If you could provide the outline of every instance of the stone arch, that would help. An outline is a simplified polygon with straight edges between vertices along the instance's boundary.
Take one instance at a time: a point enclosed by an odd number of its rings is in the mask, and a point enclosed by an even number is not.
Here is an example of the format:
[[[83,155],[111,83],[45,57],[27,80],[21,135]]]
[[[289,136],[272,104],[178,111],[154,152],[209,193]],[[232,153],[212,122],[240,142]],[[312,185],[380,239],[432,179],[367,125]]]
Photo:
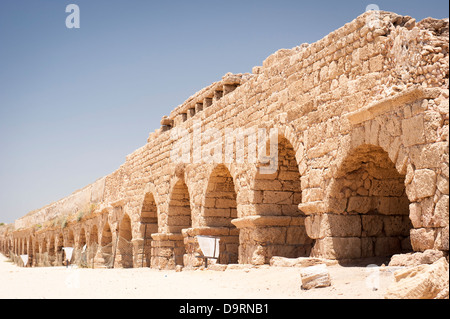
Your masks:
[[[27,252],[27,247],[26,238],[22,238],[21,241],[22,241],[21,250],[22,248],[21,254],[26,254]]]
[[[385,258],[397,253],[404,253],[412,250],[409,237],[412,226],[409,216],[409,202],[405,189],[405,176],[399,172],[386,151],[379,146],[371,144],[362,144],[349,151],[341,162],[329,184],[329,189],[326,202],[326,214],[311,216],[310,235],[318,240],[313,250],[313,255],[336,259],[354,259],[376,257]]]
[[[102,229],[100,244],[99,253],[99,259],[95,262],[103,266],[112,267],[113,253],[113,238],[111,228],[108,222],[106,220],[105,222]]]
[[[143,201],[141,208],[140,219],[139,218],[140,226],[140,232],[142,240],[142,249],[140,253],[137,257],[137,261],[141,267],[150,267],[151,263],[151,245],[152,239],[151,235],[158,232],[158,211],[153,192],[149,191],[145,193]]]
[[[31,252],[32,248],[31,237],[32,236],[28,235],[25,240],[26,245],[25,248],[25,254],[28,255],[28,264],[31,264],[31,260],[30,256],[33,254]]]
[[[191,228],[192,221],[189,190],[183,179],[178,179],[172,189],[170,196],[169,207],[167,217],[167,229],[174,243],[173,256],[173,261],[175,265],[184,265],[183,257],[186,252],[182,232],[182,230]]]
[[[261,171],[262,164],[257,165],[253,182],[250,186],[253,193],[251,215],[232,222],[241,229],[240,252],[240,262],[256,264],[269,263],[272,256],[281,256],[291,258],[309,256],[313,240],[307,236],[305,225],[306,216],[298,207],[302,200],[301,176],[297,158],[302,158],[303,154],[301,150],[296,150],[293,145],[284,134],[292,135],[291,131],[286,128],[277,132],[277,163],[276,170],[272,173],[268,174]],[[296,140],[295,144],[300,148],[301,142]]]
[[[75,238],[73,229],[69,229],[67,232],[67,236],[65,241],[64,243],[65,247],[71,247],[75,248]]]
[[[175,184],[172,189],[170,197],[169,208],[167,218],[167,225],[168,233],[181,233],[182,229],[191,228],[191,219],[190,196],[188,188],[184,181],[180,178]]]
[[[195,238],[196,235],[209,235],[220,238],[220,252],[218,262],[224,264],[238,263],[239,249],[239,230],[232,222],[237,216],[237,196],[235,184],[229,168],[224,164],[214,165],[210,173],[207,184],[205,186],[201,215],[200,227],[191,230],[190,239],[188,236],[188,242],[192,245],[187,249],[193,254],[201,253]]]
[[[49,236],[48,245],[48,261],[49,265],[54,266],[56,265],[56,260],[57,262],[56,255],[55,238],[54,234],[50,234]]]
[[[292,145],[286,137],[278,135],[278,167],[274,174],[261,174],[259,170],[256,173],[253,186],[255,193],[255,209],[257,215],[297,216],[303,213],[297,208],[301,201],[302,192],[301,187],[301,178],[296,158],[296,153]]]
[[[89,236],[89,243],[90,245],[97,244],[98,246],[99,233],[97,225],[93,225],[90,231]]]
[[[87,243],[87,240],[86,231],[84,227],[83,226],[80,230],[78,242],[78,249],[82,249],[84,245],[88,244]]]
[[[213,169],[209,177],[205,193],[203,204],[203,221],[206,227],[226,227],[235,226],[231,224],[231,220],[237,218],[237,210],[235,184],[228,168],[223,164],[219,164]]]
[[[48,261],[48,240],[45,235],[44,235],[42,239],[40,250],[40,256],[39,265],[42,266],[46,267],[50,266],[49,262]]]
[[[32,266],[37,266],[37,255],[39,251],[38,250],[38,245],[37,241],[36,236],[32,236],[30,239],[31,246],[30,251],[30,256],[29,258],[31,259],[30,264]]]
[[[88,234],[87,244],[86,257],[86,262],[88,267],[90,267],[94,268],[95,266],[95,257],[99,249],[99,233],[98,228],[96,224],[95,224],[91,226],[91,227]]]
[[[116,256],[115,263],[121,267],[126,268],[133,268],[133,249],[132,238],[133,240],[132,231],[131,220],[128,214],[124,214],[120,222],[119,227],[118,235],[119,237],[117,243],[117,251]]]
[[[86,260],[87,239],[85,227],[81,227],[78,235],[78,239],[76,247],[76,260],[77,264],[84,266],[86,266],[87,265]]]
[[[62,231],[61,231],[55,234],[55,242],[56,248],[55,246],[56,260],[56,265],[62,265],[64,256],[64,250],[63,252],[64,242],[64,236]]]

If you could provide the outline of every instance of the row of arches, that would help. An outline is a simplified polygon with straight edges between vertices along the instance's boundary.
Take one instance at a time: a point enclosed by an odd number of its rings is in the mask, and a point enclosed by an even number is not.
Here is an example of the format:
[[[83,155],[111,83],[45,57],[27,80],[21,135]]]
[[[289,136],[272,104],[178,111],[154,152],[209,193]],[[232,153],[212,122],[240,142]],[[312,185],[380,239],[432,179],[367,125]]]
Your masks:
[[[76,237],[70,224],[67,230],[21,239],[14,239],[10,246],[11,253],[18,255],[27,253],[31,258],[30,265],[50,266],[61,265],[64,257],[61,247],[75,247],[74,259],[89,267],[152,267],[197,266],[201,264],[200,251],[194,236],[204,234],[219,237],[221,242],[218,262],[223,264],[244,263],[268,263],[272,255],[292,258],[313,256],[339,258],[388,257],[396,253],[410,251],[409,232],[412,226],[408,216],[409,202],[405,192],[405,177],[397,171],[389,156],[381,147],[373,145],[361,145],[348,154],[335,175],[331,177],[326,175],[316,182],[313,173],[305,180],[300,174],[294,146],[283,136],[279,136],[278,151],[278,170],[270,175],[257,174],[249,188],[252,195],[242,200],[243,187],[237,187],[238,177],[230,172],[230,166],[223,164],[216,165],[209,174],[206,189],[197,216],[192,216],[193,203],[188,186],[184,178],[179,178],[171,189],[167,211],[161,211],[152,192],[144,194],[138,218],[131,217],[126,213],[119,213],[120,217],[112,224],[106,214],[88,226],[78,228]],[[323,200],[329,209],[324,215],[306,215],[299,207],[304,196],[303,191],[317,184],[330,191]]]

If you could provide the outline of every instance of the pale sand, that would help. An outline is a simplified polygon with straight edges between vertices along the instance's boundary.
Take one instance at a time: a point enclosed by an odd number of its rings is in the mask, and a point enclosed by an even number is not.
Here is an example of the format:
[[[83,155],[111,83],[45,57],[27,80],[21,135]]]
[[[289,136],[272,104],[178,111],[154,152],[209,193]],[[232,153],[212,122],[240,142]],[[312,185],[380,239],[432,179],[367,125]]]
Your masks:
[[[111,299],[139,298],[156,299],[293,299],[382,299],[388,286],[393,283],[393,268],[388,267],[381,271],[359,267],[328,266],[332,282],[332,287],[314,289],[306,291],[301,289],[300,267],[270,267],[233,269],[224,271],[202,270],[176,272],[172,271],[162,271],[146,268],[124,269],[84,269],[59,267],[25,268],[16,266],[0,253],[0,298],[40,299],[44,298],[55,299],[102,298]],[[370,283],[379,278],[379,290],[373,290]]]

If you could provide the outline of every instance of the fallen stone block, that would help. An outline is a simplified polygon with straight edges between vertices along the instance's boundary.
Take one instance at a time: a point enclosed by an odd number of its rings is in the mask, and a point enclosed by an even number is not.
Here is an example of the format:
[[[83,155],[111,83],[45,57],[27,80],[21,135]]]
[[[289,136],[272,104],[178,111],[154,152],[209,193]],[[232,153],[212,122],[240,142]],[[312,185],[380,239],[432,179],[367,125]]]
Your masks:
[[[393,255],[389,263],[389,266],[406,266],[410,267],[413,266],[417,266],[425,264],[432,264],[444,256],[444,252],[437,250],[427,250],[423,252]]]
[[[397,271],[394,273],[395,283],[389,287],[385,296],[385,299],[449,299],[449,276],[448,263],[445,257],[443,257],[431,265],[422,265]]]
[[[329,266],[338,264],[338,260],[329,260],[321,258],[305,257],[294,258],[290,258],[275,256],[270,259],[270,266],[277,267],[308,267],[317,265],[322,264]]]
[[[307,290],[315,288],[326,287],[331,286],[331,281],[329,273],[326,265],[324,264],[303,268],[301,271],[301,278],[302,284],[301,289]]]

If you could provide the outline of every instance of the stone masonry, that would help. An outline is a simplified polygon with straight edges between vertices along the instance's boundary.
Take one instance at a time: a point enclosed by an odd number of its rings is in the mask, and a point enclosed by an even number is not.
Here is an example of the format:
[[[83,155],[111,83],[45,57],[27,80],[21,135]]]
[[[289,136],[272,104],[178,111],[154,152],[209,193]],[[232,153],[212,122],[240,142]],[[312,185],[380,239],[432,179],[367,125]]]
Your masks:
[[[272,257],[318,257],[341,260],[381,257],[433,249],[448,253],[449,242],[449,60],[448,21],[429,18],[419,22],[410,17],[388,12],[367,12],[315,43],[277,51],[249,74],[227,74],[219,81],[196,93],[161,120],[161,128],[150,134],[145,145],[128,156],[124,164],[111,174],[61,200],[29,213],[11,225],[0,226],[0,251],[13,258],[27,253],[30,266],[60,266],[65,259],[62,247],[74,247],[74,260],[95,267],[150,267],[173,270],[178,266],[197,267],[203,264],[196,236],[204,235],[220,237],[220,264],[268,264]],[[276,151],[275,170],[270,173],[262,172],[272,151]],[[227,138],[229,130],[243,133],[244,138]],[[277,143],[275,149],[261,147],[269,140]],[[259,154],[256,159],[252,151],[257,144]],[[247,134],[253,129],[264,134]]]

